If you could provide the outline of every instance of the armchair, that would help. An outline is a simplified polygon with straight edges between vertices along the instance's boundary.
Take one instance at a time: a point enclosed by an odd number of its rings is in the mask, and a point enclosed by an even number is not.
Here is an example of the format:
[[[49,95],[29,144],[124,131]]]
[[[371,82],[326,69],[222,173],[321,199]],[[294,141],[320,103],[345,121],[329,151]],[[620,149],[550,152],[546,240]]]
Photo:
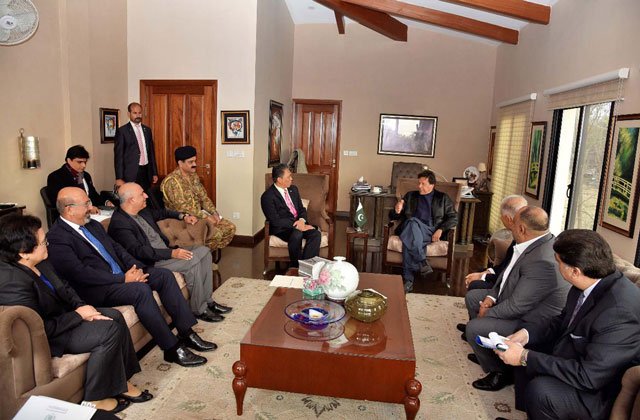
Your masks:
[[[438,242],[429,244],[425,250],[428,261],[434,271],[439,273],[443,277],[443,281],[450,287],[450,280],[453,264],[453,255],[455,243],[455,237],[456,229],[454,228],[445,233],[447,235],[445,239]],[[399,236],[393,234],[397,225],[397,221],[392,221],[385,226],[384,231],[382,247],[382,268],[391,273],[392,267],[402,267],[402,243]],[[435,189],[448,195],[454,203],[454,209],[458,209],[460,201],[461,185],[453,182],[437,182]],[[404,196],[408,191],[415,190],[417,185],[417,180],[414,178],[400,178],[397,182],[396,195],[400,197]]]
[[[322,235],[320,254],[323,258],[332,259],[334,254],[334,224],[328,213],[328,201],[329,179],[328,175],[323,174],[303,173],[294,174],[293,184],[297,186],[304,204],[308,201],[306,205],[308,220],[309,223],[319,227]],[[275,236],[269,235],[269,224],[266,220],[264,230],[265,237],[264,244],[264,267],[263,276],[267,273],[268,267],[270,262],[289,261],[288,247],[286,242]],[[269,188],[273,183],[271,172],[265,175],[265,189]]]
[[[422,163],[414,162],[393,162],[391,180],[390,184],[390,188],[392,192],[397,190],[398,184],[398,179],[406,178],[415,180],[418,174],[422,171],[429,168],[428,166]],[[443,181],[447,181],[442,176],[436,173],[436,178],[438,182]]]

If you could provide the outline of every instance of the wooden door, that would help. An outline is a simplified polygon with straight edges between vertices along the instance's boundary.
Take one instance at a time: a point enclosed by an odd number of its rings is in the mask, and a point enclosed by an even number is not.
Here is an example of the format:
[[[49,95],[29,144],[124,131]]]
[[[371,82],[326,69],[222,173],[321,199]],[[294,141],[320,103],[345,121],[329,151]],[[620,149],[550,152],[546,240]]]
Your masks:
[[[341,115],[341,101],[329,100],[294,99],[293,149],[302,149],[305,155],[307,169],[311,173],[329,174],[329,206],[331,214],[335,214],[337,198],[339,162],[340,121]]]
[[[140,83],[141,103],[143,110],[143,122],[151,127],[154,141],[159,177],[161,179],[177,167],[173,153],[177,147],[189,145],[197,149],[198,174],[212,201],[216,203],[216,172],[214,168],[216,156],[216,112],[217,80],[142,80]]]

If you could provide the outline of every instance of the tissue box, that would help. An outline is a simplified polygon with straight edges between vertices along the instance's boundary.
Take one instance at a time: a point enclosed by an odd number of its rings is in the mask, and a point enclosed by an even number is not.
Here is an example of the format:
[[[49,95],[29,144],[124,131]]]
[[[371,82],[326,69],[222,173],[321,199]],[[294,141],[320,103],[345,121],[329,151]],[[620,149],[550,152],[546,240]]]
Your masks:
[[[299,276],[306,277],[313,277],[313,268],[317,265],[321,266],[330,261],[324,258],[318,256],[318,257],[311,258],[306,260],[299,260]]]

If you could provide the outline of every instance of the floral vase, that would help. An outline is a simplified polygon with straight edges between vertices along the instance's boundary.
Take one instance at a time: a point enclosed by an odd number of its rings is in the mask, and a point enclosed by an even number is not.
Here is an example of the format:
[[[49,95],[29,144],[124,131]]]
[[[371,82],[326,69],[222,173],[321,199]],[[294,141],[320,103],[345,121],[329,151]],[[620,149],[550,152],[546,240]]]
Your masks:
[[[302,298],[308,300],[322,300],[325,298],[325,294],[323,288],[318,279],[313,279],[308,277],[303,280]]]
[[[351,264],[345,261],[345,257],[338,256],[334,258],[334,262],[330,262],[325,264],[320,271],[318,279],[319,283],[321,284],[328,299],[339,302],[342,302],[350,294],[357,289],[359,281],[359,275],[357,269]]]

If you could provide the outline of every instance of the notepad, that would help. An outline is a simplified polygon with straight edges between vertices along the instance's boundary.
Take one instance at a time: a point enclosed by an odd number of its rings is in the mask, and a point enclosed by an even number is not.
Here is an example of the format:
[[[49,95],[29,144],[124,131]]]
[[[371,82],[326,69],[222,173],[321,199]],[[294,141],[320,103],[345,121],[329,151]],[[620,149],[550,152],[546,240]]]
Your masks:
[[[487,348],[496,350],[505,351],[509,348],[507,344],[505,344],[506,337],[501,336],[495,332],[489,332],[488,337],[476,336],[476,343],[481,346]]]
[[[268,286],[275,287],[282,287],[302,289],[303,287],[303,277],[295,276],[276,275]]]

